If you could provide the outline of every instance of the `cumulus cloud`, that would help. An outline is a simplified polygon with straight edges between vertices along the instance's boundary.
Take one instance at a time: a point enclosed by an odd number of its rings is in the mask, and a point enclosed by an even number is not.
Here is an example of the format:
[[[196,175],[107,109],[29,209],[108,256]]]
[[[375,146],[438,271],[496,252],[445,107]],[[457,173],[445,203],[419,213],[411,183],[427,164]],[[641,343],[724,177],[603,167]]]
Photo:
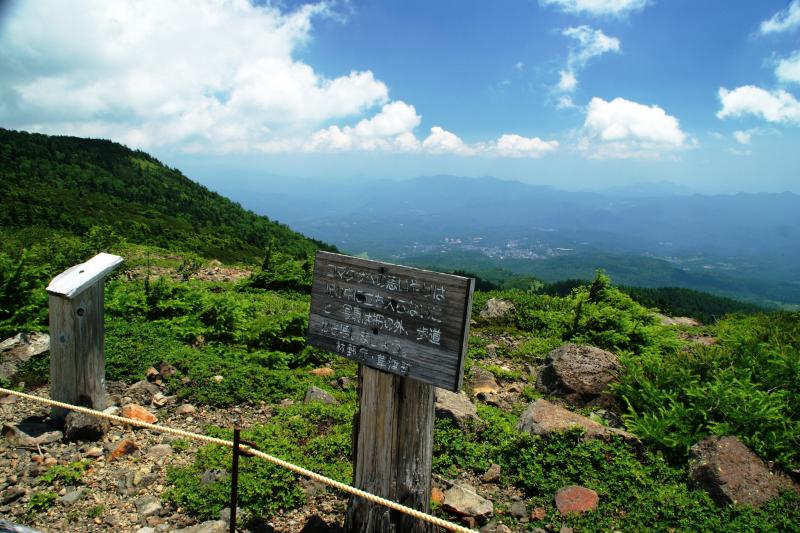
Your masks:
[[[531,157],[536,158],[559,149],[559,142],[554,140],[544,141],[537,137],[529,138],[514,134],[504,134],[492,145],[487,147],[488,152],[499,156],[514,157]]]
[[[747,115],[754,115],[772,123],[781,123],[800,124],[800,103],[789,93],[783,90],[769,91],[757,86],[747,85],[731,90],[720,88],[718,92],[722,107],[717,113],[717,117],[721,119],[732,117],[739,117]]]
[[[769,19],[762,21],[760,25],[760,30],[761,34],[779,33],[788,31],[800,26],[800,0],[793,0],[787,8],[778,12]]]
[[[776,66],[775,73],[779,80],[784,83],[796,83],[800,84],[800,50],[794,52],[790,57],[780,60]]]
[[[553,6],[565,12],[573,14],[586,14],[596,16],[624,16],[631,12],[641,10],[648,4],[648,0],[539,0],[540,5],[545,6]]]
[[[601,31],[582,24],[582,26],[566,28],[561,34],[572,39],[573,43],[570,47],[565,68],[560,71],[559,80],[555,90],[562,92],[572,92],[576,89],[578,84],[577,73],[585,68],[592,59],[609,52],[619,52],[621,48],[619,40],[613,37],[609,37]]]
[[[659,158],[663,153],[691,147],[694,143],[681,129],[678,120],[656,105],[648,106],[621,98],[616,98],[609,102],[595,96],[588,105],[579,148],[592,158]]]
[[[31,130],[109,137],[143,148],[155,145],[203,146],[222,151],[251,149],[254,143],[277,136],[289,129],[308,128],[323,122],[361,114],[372,107],[388,102],[388,87],[370,71],[354,71],[329,79],[293,56],[310,38],[313,19],[330,12],[326,3],[307,5],[286,13],[268,5],[255,6],[248,1],[178,0],[166,2],[155,0],[108,2],[100,0],[52,1],[20,2],[10,7],[0,43],[1,120],[8,126]]]

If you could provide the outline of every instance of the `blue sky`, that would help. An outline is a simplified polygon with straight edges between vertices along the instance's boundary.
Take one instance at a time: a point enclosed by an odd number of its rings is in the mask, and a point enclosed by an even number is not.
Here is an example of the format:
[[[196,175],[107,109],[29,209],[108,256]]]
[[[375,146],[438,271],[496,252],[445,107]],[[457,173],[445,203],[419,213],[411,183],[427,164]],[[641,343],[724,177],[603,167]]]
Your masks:
[[[333,180],[382,177],[401,178],[444,173],[468,176],[488,175],[571,189],[592,189],[665,179],[703,192],[800,191],[800,0],[508,0],[493,2],[464,0],[311,2],[190,1],[42,1],[5,3],[0,15],[0,126],[31,131],[109,138],[147,151],[206,184],[253,174],[311,177]]]

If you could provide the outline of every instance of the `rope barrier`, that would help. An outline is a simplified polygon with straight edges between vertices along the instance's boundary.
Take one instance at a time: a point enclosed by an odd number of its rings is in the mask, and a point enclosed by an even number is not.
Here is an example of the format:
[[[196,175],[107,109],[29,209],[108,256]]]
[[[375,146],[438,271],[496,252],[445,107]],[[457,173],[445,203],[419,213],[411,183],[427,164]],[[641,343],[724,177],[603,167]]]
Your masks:
[[[473,530],[420,511],[340,482],[278,458],[244,444],[240,444],[239,449],[242,453],[258,457],[297,474],[319,482],[341,491],[367,500],[371,502],[411,516],[450,531],[461,533],[475,533]],[[0,387],[0,392],[52,406],[75,411],[99,418],[104,418],[112,421],[170,434],[202,442],[233,448],[234,442],[165,426],[161,426],[134,419],[113,415],[85,407],[77,406]]]

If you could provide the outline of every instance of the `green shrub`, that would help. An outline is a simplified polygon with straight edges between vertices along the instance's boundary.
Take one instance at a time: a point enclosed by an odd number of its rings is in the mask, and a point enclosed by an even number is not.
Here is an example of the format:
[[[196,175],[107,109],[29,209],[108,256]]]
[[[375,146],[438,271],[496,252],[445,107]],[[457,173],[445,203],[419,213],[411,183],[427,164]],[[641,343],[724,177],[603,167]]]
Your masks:
[[[28,515],[33,515],[40,512],[45,511],[51,507],[59,497],[55,492],[49,491],[38,491],[32,495],[27,505],[27,509]]]
[[[79,483],[85,470],[89,465],[91,461],[85,460],[73,462],[67,465],[55,465],[48,469],[49,470],[39,477],[39,481],[46,484],[51,484],[56,481],[60,481],[65,485],[75,485]]]

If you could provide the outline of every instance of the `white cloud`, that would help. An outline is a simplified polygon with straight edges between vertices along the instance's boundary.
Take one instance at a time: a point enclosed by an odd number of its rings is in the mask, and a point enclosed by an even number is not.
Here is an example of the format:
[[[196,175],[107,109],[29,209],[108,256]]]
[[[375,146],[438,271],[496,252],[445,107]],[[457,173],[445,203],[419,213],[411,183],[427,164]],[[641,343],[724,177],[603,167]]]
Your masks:
[[[775,74],[780,81],[784,83],[796,83],[800,84],[800,50],[793,53],[790,57],[779,61],[776,67]]]
[[[751,143],[754,131],[753,130],[741,131],[743,130],[733,131],[733,136],[738,143],[744,145],[750,145]]]
[[[595,96],[589,104],[579,144],[579,148],[592,158],[659,158],[663,153],[691,147],[694,143],[681,129],[678,120],[656,105],[648,106],[621,98],[616,98],[609,102]]]
[[[613,37],[609,37],[600,30],[594,29],[585,25],[567,28],[562,31],[562,35],[570,38],[575,42],[570,47],[565,68],[560,71],[559,81],[555,89],[561,92],[571,92],[575,90],[578,84],[577,73],[585,68],[591,59],[609,52],[619,52],[621,48],[619,40]]]
[[[431,127],[429,136],[422,142],[422,146],[425,151],[435,154],[451,153],[459,155],[472,155],[475,153],[473,149],[467,146],[460,137],[438,126]]]
[[[787,8],[778,12],[769,19],[761,22],[760,27],[760,33],[765,34],[776,33],[788,31],[800,26],[800,0],[793,0]]]
[[[556,105],[558,109],[575,109],[579,107],[577,106],[569,95],[565,95],[560,97]]]
[[[489,146],[485,149],[490,153],[500,156],[515,157],[531,157],[536,158],[559,149],[559,145],[558,141],[544,141],[537,137],[529,138],[514,134],[504,134],[492,145]]]
[[[170,145],[185,149],[249,150],[261,142],[277,141],[287,131],[310,128],[325,122],[362,113],[388,101],[388,88],[369,71],[355,71],[329,79],[294,57],[310,36],[313,18],[330,13],[327,4],[305,5],[287,14],[272,6],[255,6],[246,0],[198,0],[106,2],[102,0],[20,2],[9,8],[0,41],[0,120],[7,126],[37,131],[108,137],[137,146]]]
[[[575,14],[586,14],[596,16],[624,16],[631,12],[641,10],[648,4],[648,0],[539,0],[540,5],[545,6],[554,6],[565,12]]]
[[[769,122],[800,124],[800,103],[789,93],[783,90],[769,91],[756,86],[747,85],[730,91],[724,88],[719,88],[719,97],[721,101],[722,107],[717,113],[718,118],[738,117],[746,115],[756,115]]]

